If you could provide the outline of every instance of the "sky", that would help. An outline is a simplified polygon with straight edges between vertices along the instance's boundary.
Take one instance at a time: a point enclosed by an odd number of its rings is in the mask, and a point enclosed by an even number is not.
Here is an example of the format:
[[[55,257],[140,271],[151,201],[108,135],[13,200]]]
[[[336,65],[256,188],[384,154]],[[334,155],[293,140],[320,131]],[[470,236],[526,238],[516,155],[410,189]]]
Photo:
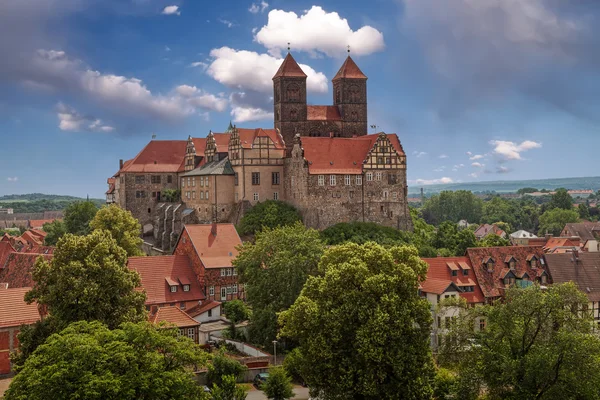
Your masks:
[[[439,183],[594,176],[600,139],[600,3],[588,1],[540,0],[311,0],[232,0],[216,2],[192,0],[22,0],[0,2],[0,195],[33,192],[99,197],[107,190],[106,179],[118,171],[119,159],[133,158],[154,135],[160,140],[207,136],[209,130],[223,132],[231,120],[239,127],[273,127],[272,78],[289,46],[308,77],[309,104],[332,104],[331,80],[343,62],[349,46],[351,55],[368,78],[368,117],[375,130],[398,134],[407,156],[409,187]]]

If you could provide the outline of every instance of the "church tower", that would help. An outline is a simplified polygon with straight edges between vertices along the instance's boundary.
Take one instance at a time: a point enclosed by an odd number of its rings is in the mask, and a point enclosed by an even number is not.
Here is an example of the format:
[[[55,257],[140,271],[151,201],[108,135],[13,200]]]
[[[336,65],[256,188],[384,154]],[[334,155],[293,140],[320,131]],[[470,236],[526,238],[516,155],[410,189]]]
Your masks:
[[[303,134],[303,130],[307,116],[307,93],[306,84],[307,76],[302,70],[290,53],[288,53],[279,69],[273,78],[274,92],[274,113],[275,129],[278,129],[282,136],[288,149],[292,147],[293,143],[293,139],[296,133]]]
[[[368,133],[367,116],[367,77],[362,72],[349,55],[333,79],[334,105],[338,107],[343,123],[342,132],[342,136],[347,137],[366,135]]]

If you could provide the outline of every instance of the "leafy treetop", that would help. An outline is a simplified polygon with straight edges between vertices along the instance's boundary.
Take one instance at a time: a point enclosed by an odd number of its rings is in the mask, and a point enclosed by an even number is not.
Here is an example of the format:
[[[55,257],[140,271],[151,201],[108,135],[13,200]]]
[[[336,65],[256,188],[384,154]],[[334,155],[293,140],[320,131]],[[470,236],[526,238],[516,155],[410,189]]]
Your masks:
[[[240,223],[238,230],[241,235],[255,234],[264,228],[275,228],[281,226],[291,225],[301,220],[300,212],[290,204],[280,201],[268,200],[257,204],[245,214]]]

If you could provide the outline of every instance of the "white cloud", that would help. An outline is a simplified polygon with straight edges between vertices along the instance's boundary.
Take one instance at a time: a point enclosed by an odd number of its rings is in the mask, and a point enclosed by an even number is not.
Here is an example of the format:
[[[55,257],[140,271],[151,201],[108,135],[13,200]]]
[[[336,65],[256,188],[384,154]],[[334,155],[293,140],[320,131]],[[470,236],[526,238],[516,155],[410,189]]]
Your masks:
[[[476,155],[472,156],[468,159],[472,160],[476,160],[483,159],[484,157],[484,155]]]
[[[163,8],[162,14],[167,15],[180,15],[181,13],[178,6],[174,5],[170,5],[172,6],[167,6]]]
[[[227,26],[229,28],[231,28],[236,25],[236,24],[228,20],[222,19],[219,18],[218,21],[223,24]]]
[[[439,167],[433,170],[435,172],[442,172],[447,168],[444,166],[440,166],[442,167]]]
[[[506,141],[492,140],[489,142],[494,148],[493,153],[499,157],[500,157],[502,161],[511,160],[522,160],[521,153],[529,150],[542,147],[542,144],[540,143],[528,140],[524,141],[519,144],[511,141]]]
[[[244,89],[248,89],[263,93],[272,94],[273,88],[273,84],[272,79],[283,61],[283,59],[276,58],[266,54],[260,54],[255,52],[243,50],[237,50],[226,47],[211,50],[210,55],[213,59],[212,63],[208,67],[207,72],[213,79],[231,88]],[[300,66],[307,76],[307,90],[314,93],[326,93],[328,90],[328,80],[324,74],[316,71],[307,65],[300,64]]]
[[[259,3],[252,3],[252,4],[248,10],[250,12],[254,14],[256,14],[259,12],[264,12],[269,6],[268,2],[262,1]]]
[[[478,162],[473,162],[471,165],[474,167],[481,168],[485,166],[486,165]]]
[[[205,70],[207,69],[209,65],[207,63],[203,62],[194,62],[190,64],[190,67],[199,67]]]
[[[353,54],[366,55],[383,50],[385,46],[382,33],[370,26],[364,26],[355,31],[351,29],[346,19],[341,17],[337,12],[327,12],[318,6],[314,6],[300,16],[295,13],[276,9],[269,12],[267,25],[263,26],[255,36],[255,40],[266,47],[270,54],[280,57],[282,50],[287,49],[289,41],[294,51],[304,51],[316,56],[321,53],[330,56],[338,56],[347,50],[345,46],[349,45]]]
[[[263,120],[272,120],[274,116],[273,113],[259,108],[233,107],[231,113],[234,122],[245,122]]]
[[[472,152],[468,151],[465,153],[469,156],[473,155],[472,154]]]
[[[445,159],[449,157],[449,156],[445,154],[442,154],[438,157],[441,159]]]
[[[206,110],[222,112],[227,108],[228,102],[225,98],[208,93],[194,86],[184,85],[179,85],[175,90],[188,104],[195,108],[200,108]]]
[[[427,152],[417,151],[413,151],[413,155],[415,155],[417,159],[418,158],[419,158],[425,155],[427,155]]]
[[[57,106],[57,114],[59,121],[59,129],[65,131],[80,132],[84,131],[97,132],[111,132],[115,130],[114,127],[104,124],[100,119],[90,116],[85,116],[80,114],[74,109],[67,106],[60,102]]]
[[[424,185],[443,184],[447,184],[454,183],[454,179],[447,177],[441,177],[443,178],[435,179],[418,179],[411,181],[413,184],[420,185]]]
[[[169,46],[165,46],[165,51],[169,52],[170,50],[171,52],[171,48]]]
[[[507,167],[503,166],[498,166],[496,170],[496,172],[500,174],[512,172],[510,171],[512,170]]]
[[[473,178],[477,178],[478,176],[478,174],[476,173],[472,173],[468,175]]]
[[[7,180],[9,182],[16,182],[18,181],[18,177],[8,177]]]

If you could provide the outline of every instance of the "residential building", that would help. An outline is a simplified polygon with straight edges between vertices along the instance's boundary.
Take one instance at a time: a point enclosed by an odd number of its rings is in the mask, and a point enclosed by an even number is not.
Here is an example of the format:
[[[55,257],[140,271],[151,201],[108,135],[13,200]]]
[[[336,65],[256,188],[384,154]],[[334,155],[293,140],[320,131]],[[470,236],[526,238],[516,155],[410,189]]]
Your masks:
[[[208,300],[197,306],[191,309],[187,310],[187,314],[194,319],[199,322],[203,323],[207,323],[217,321],[221,319],[221,307],[222,303],[217,301],[212,300]]]
[[[597,252],[600,250],[600,243],[597,236],[600,234],[600,222],[593,222],[585,221],[587,222],[575,223],[570,223],[566,224],[560,236],[565,237],[576,236],[580,238],[582,251]]]
[[[13,214],[14,210],[11,208],[7,208],[0,206],[0,214]]]
[[[529,245],[530,240],[538,237],[532,233],[529,232],[524,230],[519,230],[510,234],[510,240],[513,245],[518,245],[525,246]]]
[[[199,327],[200,329],[200,323],[192,318],[185,312],[177,307],[162,307],[158,309],[156,313],[150,316],[150,321],[155,324],[165,323],[168,327],[173,326],[178,328],[180,336],[185,336],[191,339],[194,343],[199,344],[200,336]]]
[[[491,224],[482,224],[474,233],[477,239],[480,240],[491,234],[494,234],[502,238],[506,238],[507,236],[506,232],[505,232],[496,225],[495,224],[489,225]]]

